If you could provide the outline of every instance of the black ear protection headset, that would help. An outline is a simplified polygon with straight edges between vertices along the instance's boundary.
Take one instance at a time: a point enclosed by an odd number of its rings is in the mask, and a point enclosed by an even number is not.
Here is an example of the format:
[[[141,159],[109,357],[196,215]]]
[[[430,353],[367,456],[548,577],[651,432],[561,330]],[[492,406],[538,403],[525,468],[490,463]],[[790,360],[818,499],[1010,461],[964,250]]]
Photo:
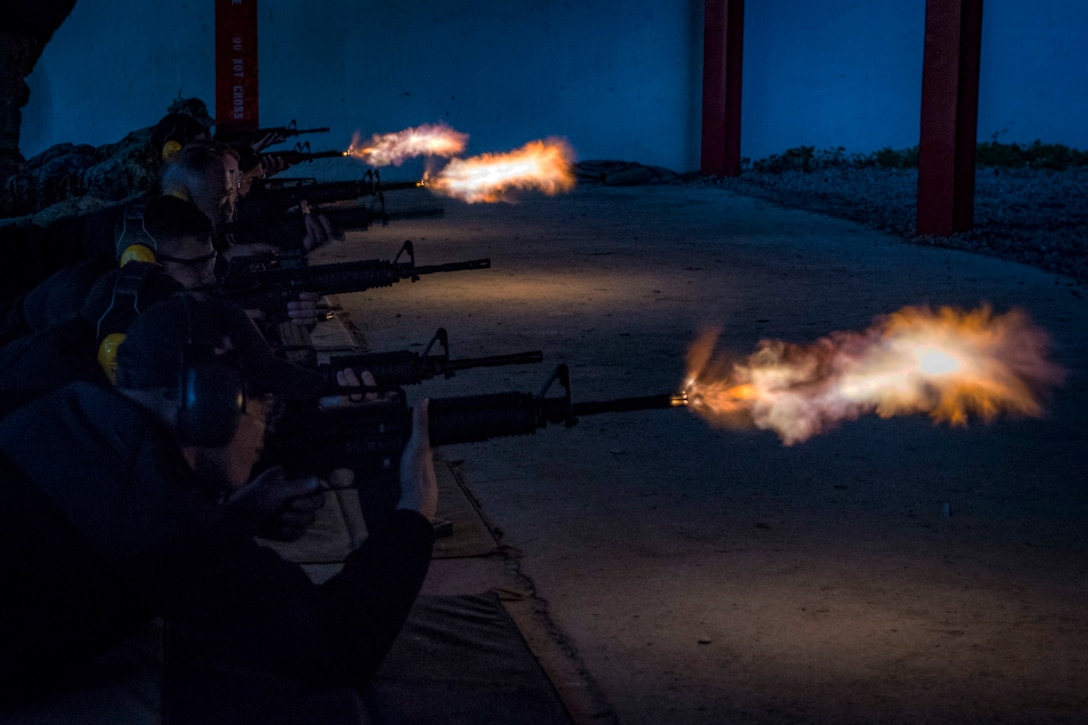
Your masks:
[[[198,446],[221,447],[230,443],[246,408],[244,381],[236,352],[231,350],[217,354],[215,346],[223,344],[221,340],[202,339],[195,323],[190,295],[182,295],[185,310],[186,340],[178,365],[176,393],[178,405],[177,432],[185,442]],[[117,352],[127,336],[123,331],[140,315],[139,294],[153,265],[137,264],[123,269],[115,283],[110,305],[98,320],[97,333],[99,343],[98,360],[110,381],[116,384]]]
[[[217,354],[215,348],[222,342],[202,337],[208,330],[198,330],[194,322],[191,297],[184,295],[187,330],[187,342],[183,352],[179,374],[179,403],[177,427],[180,436],[190,444],[211,447],[221,447],[229,444],[233,438],[246,407],[245,386],[237,354],[233,351]]]

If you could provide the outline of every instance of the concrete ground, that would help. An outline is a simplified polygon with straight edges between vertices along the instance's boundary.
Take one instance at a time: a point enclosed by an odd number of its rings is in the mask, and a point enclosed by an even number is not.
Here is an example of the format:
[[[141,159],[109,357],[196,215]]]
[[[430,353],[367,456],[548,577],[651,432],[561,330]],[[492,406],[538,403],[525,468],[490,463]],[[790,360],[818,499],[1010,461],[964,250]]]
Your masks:
[[[436,561],[427,592],[473,593],[495,587],[534,594],[519,621],[579,721],[629,724],[753,722],[1082,722],[1088,719],[1088,483],[1085,466],[1088,431],[1088,311],[1083,290],[1054,275],[980,256],[918,246],[844,222],[705,187],[625,187],[583,187],[564,197],[527,199],[516,205],[446,202],[445,218],[398,222],[355,234],[321,252],[319,261],[391,256],[404,239],[414,240],[418,265],[489,256],[493,269],[423,277],[420,281],[339,297],[372,350],[415,349],[439,327],[447,328],[454,358],[542,350],[543,365],[474,370],[409,388],[410,395],[437,397],[512,390],[536,393],[559,361],[570,365],[574,401],[675,392],[684,380],[686,351],[701,329],[720,326],[720,345],[743,357],[764,337],[806,343],[837,330],[863,330],[877,315],[920,304],[1024,309],[1053,339],[1053,357],[1069,371],[1042,418],[951,428],[919,416],[854,420],[803,443],[785,447],[772,432],[718,429],[683,408],[590,416],[571,429],[551,426],[534,434],[446,448],[445,457],[462,460],[468,484],[508,549],[506,558]]]

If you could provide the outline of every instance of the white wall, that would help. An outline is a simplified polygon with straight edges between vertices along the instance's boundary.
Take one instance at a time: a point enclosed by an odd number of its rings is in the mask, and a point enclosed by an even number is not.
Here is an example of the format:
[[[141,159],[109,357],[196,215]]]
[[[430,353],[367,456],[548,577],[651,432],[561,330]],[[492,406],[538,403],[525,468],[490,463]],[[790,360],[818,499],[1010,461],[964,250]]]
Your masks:
[[[699,167],[702,0],[509,0],[499,3],[480,0],[402,0],[398,2],[261,0],[259,38],[262,124],[273,125],[296,119],[302,126],[331,126],[333,132],[310,139],[321,148],[345,148],[355,130],[368,135],[441,120],[470,135],[469,153],[505,151],[544,136],[565,136],[582,159],[625,159],[687,171]],[[757,159],[800,144],[862,152],[917,144],[925,0],[882,0],[878,3],[841,0],[750,0],[746,4],[742,154]],[[214,102],[214,0],[153,3],[130,0],[79,0],[71,16],[57,32],[30,79],[32,96],[25,110],[21,150],[28,157],[62,140],[98,144],[115,141],[132,129],[154,123],[178,93]],[[986,0],[978,138],[1027,143],[1036,139],[1088,148],[1087,3],[1082,0]]]

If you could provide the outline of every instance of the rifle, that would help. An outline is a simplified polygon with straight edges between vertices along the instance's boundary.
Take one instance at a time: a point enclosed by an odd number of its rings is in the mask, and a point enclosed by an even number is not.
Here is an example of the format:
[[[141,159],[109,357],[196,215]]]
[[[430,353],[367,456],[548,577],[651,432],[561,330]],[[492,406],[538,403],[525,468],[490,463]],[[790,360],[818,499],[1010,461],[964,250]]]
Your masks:
[[[318,205],[374,197],[384,206],[383,192],[425,187],[425,181],[382,182],[377,170],[368,170],[360,180],[318,183],[314,178],[277,178],[255,179],[248,194],[240,199],[237,204],[238,220],[247,221],[273,214],[281,214],[304,201],[311,205]],[[334,151],[326,154],[342,154]]]
[[[447,379],[451,378],[459,371],[473,368],[538,363],[543,361],[543,354],[539,351],[473,358],[451,359],[449,355],[448,334],[444,328],[439,328],[422,353],[407,351],[335,355],[331,356],[327,362],[318,366],[332,381],[337,370],[351,368],[357,372],[370,371],[379,385],[388,386],[412,385],[442,375]],[[434,354],[430,351],[437,345],[441,347],[441,351]]]
[[[415,282],[422,275],[446,272],[489,269],[491,260],[487,258],[418,267],[415,263],[414,248],[412,241],[405,241],[393,261],[376,259],[308,266],[302,257],[255,256],[232,260],[230,268],[221,281],[207,290],[212,295],[233,301],[247,309],[263,308],[280,305],[297,297],[301,292],[313,292],[323,295],[362,291],[379,287],[386,287],[405,279]]]
[[[330,128],[326,127],[307,129],[299,129],[295,120],[293,118],[288,125],[282,126],[251,129],[224,127],[216,127],[215,139],[229,144],[239,141],[243,141],[247,143],[252,143],[260,140],[268,134],[276,134],[286,138],[305,134],[330,132]]]
[[[270,244],[280,249],[301,252],[304,238],[307,232],[305,218],[306,213],[325,216],[335,229],[341,232],[354,230],[361,231],[376,223],[383,225],[396,220],[442,217],[445,210],[440,206],[411,209],[387,213],[383,202],[377,205],[342,207],[329,207],[299,206],[291,210],[262,214],[255,206],[250,206],[244,217],[240,214],[238,220],[217,226],[217,234],[237,245],[256,243]]]
[[[377,398],[342,408],[322,409],[316,401],[293,401],[286,403],[283,416],[266,436],[259,469],[283,464],[291,475],[326,475],[336,469],[349,469],[355,474],[350,487],[357,489],[364,519],[370,531],[382,526],[400,499],[399,461],[412,429],[412,412],[402,388],[379,388]],[[569,368],[559,364],[538,395],[514,392],[431,399],[428,406],[430,439],[433,446],[486,441],[497,437],[530,435],[550,424],[575,425],[580,416],[687,406],[687,394],[667,394],[579,403],[571,403]],[[562,387],[561,395],[548,397],[548,389],[555,383]]]
[[[278,151],[262,152],[262,155],[276,156],[282,158],[287,164],[292,165],[305,162],[311,162],[316,159],[327,158],[339,158],[351,156],[348,152],[338,150],[312,151],[309,142],[297,143],[293,149],[282,151]]]

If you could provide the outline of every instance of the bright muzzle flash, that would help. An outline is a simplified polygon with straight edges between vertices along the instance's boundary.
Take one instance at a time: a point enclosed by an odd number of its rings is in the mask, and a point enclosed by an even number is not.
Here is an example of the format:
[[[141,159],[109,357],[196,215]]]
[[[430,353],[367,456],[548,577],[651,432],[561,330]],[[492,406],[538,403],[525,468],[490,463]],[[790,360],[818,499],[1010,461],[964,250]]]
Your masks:
[[[554,139],[532,141],[512,152],[497,154],[485,154],[464,159],[453,159],[442,169],[426,180],[428,187],[440,194],[471,203],[509,201],[515,191],[531,190],[553,195],[569,191],[575,186],[574,153],[566,140]]]
[[[737,426],[750,425],[775,431],[786,445],[804,441],[838,424],[871,413],[886,417],[924,413],[936,421],[961,426],[973,417],[989,423],[1000,415],[1041,417],[1044,396],[1064,379],[1063,369],[1047,360],[1048,336],[1020,309],[997,315],[986,305],[969,312],[950,308],[908,307],[877,319],[866,331],[836,332],[807,345],[764,339],[750,356],[739,361],[714,351],[717,333],[704,334],[691,348],[688,358],[688,377],[684,387],[690,408],[712,422]]]
[[[448,158],[460,154],[464,149],[468,140],[468,135],[457,131],[442,122],[409,128],[398,132],[374,135],[365,143],[357,133],[345,155],[357,157],[372,167],[392,165],[400,165],[410,158],[426,156],[434,156]]]

